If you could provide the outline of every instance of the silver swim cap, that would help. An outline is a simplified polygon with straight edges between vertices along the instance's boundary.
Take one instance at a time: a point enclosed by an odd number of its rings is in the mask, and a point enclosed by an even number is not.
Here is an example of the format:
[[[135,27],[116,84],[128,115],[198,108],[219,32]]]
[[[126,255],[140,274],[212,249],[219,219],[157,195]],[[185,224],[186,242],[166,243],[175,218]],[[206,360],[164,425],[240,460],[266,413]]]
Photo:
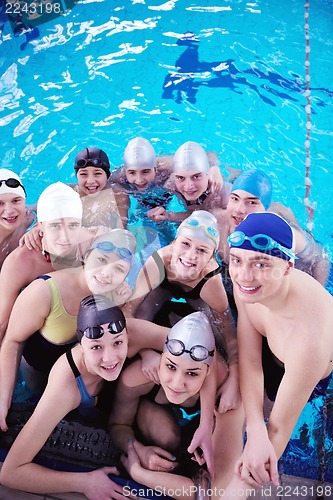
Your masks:
[[[129,141],[124,153],[124,165],[126,169],[131,168],[135,169],[139,169],[156,168],[156,160],[155,151],[153,147],[149,141],[141,137],[137,137]]]
[[[181,223],[177,230],[176,237],[183,235],[192,238],[196,238],[205,242],[213,247],[216,252],[219,246],[219,232],[217,222],[217,220],[214,215],[209,212],[202,210],[196,210],[186,219]]]
[[[176,356],[181,356],[189,360],[199,361],[204,362],[210,366],[212,362],[215,348],[215,339],[207,316],[202,312],[195,312],[183,318],[172,327],[167,337],[164,347],[163,352],[167,351]]]
[[[179,147],[176,152],[173,159],[173,173],[193,171],[200,173],[200,172],[208,174],[210,168],[208,158],[206,153],[204,149],[196,142],[188,141]]]

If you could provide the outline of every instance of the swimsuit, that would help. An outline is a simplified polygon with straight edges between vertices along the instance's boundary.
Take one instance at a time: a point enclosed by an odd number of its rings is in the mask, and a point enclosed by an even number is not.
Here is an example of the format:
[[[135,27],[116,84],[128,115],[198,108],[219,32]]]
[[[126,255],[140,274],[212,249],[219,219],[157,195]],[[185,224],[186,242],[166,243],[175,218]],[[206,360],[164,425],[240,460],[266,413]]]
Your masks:
[[[88,392],[84,382],[80,373],[76,365],[72,355],[72,350],[70,349],[66,351],[66,357],[70,366],[75,377],[78,388],[81,396],[81,400],[80,405],[76,408],[79,412],[85,415],[90,415],[94,409],[97,401],[97,397],[92,397]]]
[[[274,401],[280,384],[285,372],[284,367],[278,365],[273,354],[268,345],[267,338],[263,336],[262,343],[262,361],[264,376],[264,383],[267,396],[271,401]],[[330,375],[318,382],[311,394],[308,401],[309,401],[321,395],[325,395],[328,386],[332,378],[332,372]]]
[[[76,323],[77,317],[68,314],[64,307],[59,289],[55,280],[46,274],[37,278],[45,280],[51,292],[51,304],[50,311],[41,329],[33,334],[25,343],[23,351],[23,356],[29,365],[39,371],[48,373],[57,359],[69,348],[73,346],[77,343],[76,332]]]

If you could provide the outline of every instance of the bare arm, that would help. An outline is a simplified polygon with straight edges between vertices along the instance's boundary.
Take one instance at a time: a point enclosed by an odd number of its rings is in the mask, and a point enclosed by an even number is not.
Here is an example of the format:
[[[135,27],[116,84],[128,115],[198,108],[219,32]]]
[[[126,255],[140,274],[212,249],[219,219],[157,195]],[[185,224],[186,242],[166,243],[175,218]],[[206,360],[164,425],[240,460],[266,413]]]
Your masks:
[[[122,488],[117,486],[109,479],[107,474],[116,472],[114,468],[110,467],[87,473],[62,472],[47,468],[31,462],[40,450],[56,425],[68,412],[77,407],[80,401],[80,395],[72,375],[69,371],[68,364],[64,356],[59,359],[51,370],[48,384],[33,414],[17,437],[8,454],[1,471],[1,483],[8,487],[23,490],[27,492],[43,494],[48,493],[62,493],[74,491],[85,494],[88,499],[93,500],[112,498],[120,499]]]
[[[15,385],[24,343],[31,335],[42,327],[49,312],[51,303],[51,298],[49,290],[45,282],[39,280],[32,283],[20,294],[15,303],[10,317],[7,332],[0,351],[0,426],[2,430],[7,430],[6,419],[7,413],[10,406]]]
[[[127,193],[122,189],[116,186],[113,190],[114,196],[116,201],[119,214],[122,222],[119,226],[121,228],[126,228],[128,221],[128,212],[130,204],[129,197]]]

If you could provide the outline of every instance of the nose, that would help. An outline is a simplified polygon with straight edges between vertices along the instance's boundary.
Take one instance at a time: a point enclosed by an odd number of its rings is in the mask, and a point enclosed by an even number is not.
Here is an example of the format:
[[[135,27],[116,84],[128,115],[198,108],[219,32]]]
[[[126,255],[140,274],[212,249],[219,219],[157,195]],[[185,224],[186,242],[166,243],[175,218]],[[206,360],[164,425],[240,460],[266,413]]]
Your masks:
[[[107,365],[112,365],[117,363],[118,362],[118,358],[114,349],[110,346],[105,346],[103,350],[103,354],[102,359],[103,363]],[[103,334],[106,335],[112,335],[108,332],[107,332]]]
[[[138,185],[139,184],[143,183],[144,179],[143,175],[141,174],[143,173],[138,172],[135,177],[135,181]]]
[[[236,212],[241,214],[245,214],[246,212],[246,206],[244,202],[240,201],[239,202],[236,207]]]
[[[95,178],[93,174],[89,172],[88,173],[88,174],[86,182],[88,184],[93,184],[95,182]]]
[[[183,374],[178,371],[176,371],[173,376],[172,378],[172,382],[170,385],[174,391],[181,391],[184,387],[184,379]]]
[[[186,180],[185,178],[184,186],[186,190],[191,189],[193,187],[193,183],[192,179],[188,178]]]
[[[236,275],[238,281],[243,283],[243,284],[252,282],[254,278],[253,273],[252,267],[250,266],[245,265],[241,266],[238,266],[237,269]]]
[[[4,212],[9,215],[14,214],[16,213],[16,209],[14,205],[11,203],[6,203],[5,205]]]

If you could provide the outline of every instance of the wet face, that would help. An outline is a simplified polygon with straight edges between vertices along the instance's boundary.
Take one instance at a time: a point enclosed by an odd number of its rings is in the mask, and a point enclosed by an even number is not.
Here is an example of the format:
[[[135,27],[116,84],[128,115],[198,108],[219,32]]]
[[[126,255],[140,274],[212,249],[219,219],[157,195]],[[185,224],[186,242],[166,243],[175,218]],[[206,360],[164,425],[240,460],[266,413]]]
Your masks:
[[[181,235],[176,238],[172,244],[172,255],[170,263],[170,279],[188,281],[195,280],[208,264],[213,256],[214,250],[212,246],[205,242],[196,238]]]
[[[105,331],[104,335],[98,339],[95,340],[86,338],[84,335],[81,340],[81,345],[84,355],[85,364],[89,372],[98,375],[108,381],[113,381],[117,379],[127,356],[128,344],[128,338],[126,328],[118,334],[110,334],[108,331],[108,324],[100,325]]]
[[[286,260],[259,252],[237,248],[230,248],[230,255],[229,272],[233,283],[235,292],[242,302],[249,303],[263,302],[267,299],[274,298],[278,294],[286,280],[284,279],[294,265]]]
[[[77,171],[77,175],[79,190],[81,196],[95,194],[102,190],[105,186],[107,181],[107,174],[102,168],[98,168],[93,166],[88,166],[84,168],[81,168]]]
[[[261,202],[260,199],[254,196],[250,193],[242,190],[236,190],[230,194],[229,199],[227,206],[227,210],[229,215],[230,221],[230,225],[231,231],[234,231],[238,224],[243,221],[246,216],[250,213],[257,212],[261,212],[265,211],[265,208]]]
[[[81,229],[81,219],[69,217],[61,218],[39,223],[40,228],[43,232],[43,242],[44,250],[55,256],[64,256],[76,251]]]
[[[122,284],[130,270],[131,265],[130,261],[120,258],[116,252],[104,253],[97,249],[94,249],[88,253],[85,262],[84,271],[87,284],[92,293],[101,294],[105,294],[116,289],[120,285]]]
[[[138,169],[132,168],[126,168],[125,173],[126,177],[129,183],[135,186],[138,190],[142,191],[147,189],[152,181],[155,179],[156,173],[156,168],[142,168]]]
[[[208,186],[208,174],[200,172],[192,171],[186,172],[179,172],[174,174],[175,178],[175,183],[177,191],[181,193],[187,201],[194,201],[198,198],[207,190]]]
[[[180,356],[175,356],[167,351],[162,354],[161,358],[159,374],[161,384],[167,398],[171,403],[180,404],[184,402],[193,396],[198,394],[208,373],[208,365],[203,362],[199,362]]]
[[[24,220],[26,213],[25,199],[17,194],[4,193],[0,195],[0,227],[8,233],[13,232],[21,225]]]

